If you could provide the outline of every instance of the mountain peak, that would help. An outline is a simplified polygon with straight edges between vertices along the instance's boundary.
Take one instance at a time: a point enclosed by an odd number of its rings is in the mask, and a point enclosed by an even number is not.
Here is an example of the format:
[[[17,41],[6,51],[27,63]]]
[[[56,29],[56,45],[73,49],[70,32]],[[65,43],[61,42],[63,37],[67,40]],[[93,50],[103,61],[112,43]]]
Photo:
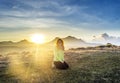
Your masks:
[[[67,36],[66,39],[78,39],[72,36]]]
[[[22,40],[16,43],[23,43],[21,44],[29,43],[31,43],[27,40],[26,39]]]
[[[0,42],[0,44],[12,44],[14,42],[10,41],[4,41]]]
[[[106,33],[102,33],[104,34],[101,34],[101,38],[102,37],[106,38],[110,36]]]
[[[81,39],[77,39],[76,37],[70,36],[68,36],[64,38],[61,38],[66,44],[67,42],[71,43],[69,42],[74,43],[84,43],[86,42]],[[50,42],[54,42],[58,40],[56,39],[59,39],[59,37],[57,37]]]
[[[80,43],[85,42],[81,39],[79,39],[75,37],[71,36],[68,36],[62,39],[67,42],[82,42]]]

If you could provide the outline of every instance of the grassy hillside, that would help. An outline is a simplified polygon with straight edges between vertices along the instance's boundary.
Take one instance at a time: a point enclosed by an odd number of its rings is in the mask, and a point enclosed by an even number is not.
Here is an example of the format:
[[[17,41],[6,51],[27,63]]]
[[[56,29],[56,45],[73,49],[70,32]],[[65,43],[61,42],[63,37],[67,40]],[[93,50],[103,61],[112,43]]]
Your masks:
[[[120,51],[118,50],[95,50],[67,50],[65,53],[65,58],[68,63],[70,67],[70,69],[66,70],[62,70],[54,69],[51,67],[53,55],[53,52],[51,51],[44,51],[46,50],[39,51],[37,58],[36,60],[35,56],[35,52],[30,50],[30,52],[28,48],[26,49],[18,51],[20,52],[16,52],[10,51],[12,52],[6,52],[6,55],[5,53],[0,55],[0,83],[119,83],[120,81]]]

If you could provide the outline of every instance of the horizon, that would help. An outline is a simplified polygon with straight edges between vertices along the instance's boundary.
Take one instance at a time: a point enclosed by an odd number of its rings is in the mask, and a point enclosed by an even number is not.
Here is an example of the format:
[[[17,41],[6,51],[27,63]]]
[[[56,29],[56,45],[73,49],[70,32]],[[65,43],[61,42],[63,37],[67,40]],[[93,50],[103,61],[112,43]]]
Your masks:
[[[68,0],[64,1],[58,0],[50,0],[52,1],[46,0],[20,0],[0,0],[0,37],[0,41],[5,41],[9,40],[13,41],[17,41],[25,39],[30,40],[31,34],[34,34],[39,33],[45,35],[45,42],[47,42],[50,40],[55,39],[53,38],[58,37],[62,38],[68,36],[73,36],[79,39],[80,38],[90,43],[93,38],[93,36],[97,36],[101,34],[106,33],[112,36],[116,37],[120,37],[120,23],[119,25],[120,19],[120,13],[119,9],[120,5],[120,1],[118,0],[108,0],[110,1],[104,0],[78,0]]]
[[[57,38],[61,38],[62,39],[70,37],[77,39],[76,41],[80,39],[81,40],[85,42],[85,43],[89,43],[93,44],[91,43],[96,44],[94,43],[99,44],[105,44],[110,43],[116,45],[120,45],[120,43],[118,43],[120,39],[120,37],[113,36],[106,33],[104,33],[97,36],[93,36],[95,37],[95,39],[91,39],[91,42],[85,41],[84,39],[80,38],[78,38],[74,36],[69,35],[64,37],[55,37],[52,39],[48,41],[46,41],[42,40],[45,42],[40,43],[38,42],[40,41],[41,42],[41,39],[38,39],[38,38],[34,40],[22,39],[17,41],[7,40],[0,41],[1,42],[11,42],[15,43],[20,42],[25,40],[26,41],[30,42],[30,43],[44,44],[52,41],[56,39]],[[35,35],[35,34],[34,33],[34,35]],[[38,36],[38,35],[37,34],[37,36]],[[33,38],[34,38],[34,37],[33,36]],[[35,38],[36,38],[36,37],[35,36]],[[98,38],[98,39],[97,40],[97,38]],[[101,40],[101,38],[102,38],[102,39]],[[81,41],[80,40],[80,42],[81,42]],[[74,44],[75,44],[75,43],[74,42]]]
[[[68,35],[66,36],[60,37],[56,36],[52,39],[44,42],[48,42],[55,39],[56,38],[66,38],[70,36],[70,37],[74,37],[78,39],[81,39],[85,41],[84,39],[76,37],[77,36]],[[32,42],[30,39],[30,35],[28,40],[28,38],[24,38],[16,41],[12,40],[1,40],[0,42],[5,41],[9,41],[18,42],[22,40],[26,40]],[[103,35],[101,34],[105,34],[110,35],[106,33],[103,33],[96,36],[98,36]],[[112,36],[111,34],[110,36]],[[116,35],[115,37],[117,37]],[[33,33],[33,35],[34,35],[34,34]],[[91,38],[91,40],[92,40],[92,39]],[[87,42],[87,41],[86,40],[86,42]]]

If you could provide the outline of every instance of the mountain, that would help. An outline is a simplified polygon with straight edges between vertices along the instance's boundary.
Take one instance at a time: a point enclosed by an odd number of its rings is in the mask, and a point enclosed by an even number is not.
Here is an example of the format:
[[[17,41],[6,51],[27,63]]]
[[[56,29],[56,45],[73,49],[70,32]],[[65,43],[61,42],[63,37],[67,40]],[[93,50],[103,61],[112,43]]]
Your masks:
[[[68,36],[64,38],[60,38],[65,42],[64,43],[66,49],[72,48],[83,47],[93,46],[96,46],[98,44],[92,43],[88,43],[81,39],[79,39],[75,37],[71,36]],[[59,40],[59,37],[57,37],[51,41],[46,44],[48,44],[53,46],[57,40],[58,38]]]
[[[6,41],[4,41],[0,42],[0,45],[4,46],[5,44],[5,46],[10,45],[22,45],[25,44],[23,45],[33,44],[25,39],[23,40],[22,40],[18,42]]]
[[[72,36],[69,36],[65,38],[61,38],[67,43],[68,42],[69,43],[73,43],[71,42],[78,43],[84,43],[86,42],[81,39],[78,39]]]
[[[120,37],[111,36],[106,33],[104,33],[102,34],[97,36],[93,36],[93,40],[91,40],[95,43],[103,43],[101,44],[111,43],[116,45],[120,45]]]
[[[68,36],[64,38],[60,38],[66,43],[70,43],[75,42],[73,43],[77,42],[81,43],[85,43],[86,42],[81,39],[77,39],[76,37],[70,36]],[[50,43],[55,43],[59,38],[60,37],[56,37],[56,38],[49,42]]]
[[[81,39],[79,39],[75,37],[71,36],[68,36],[64,38],[61,38],[64,42],[65,47],[66,49],[73,48],[83,47],[94,46],[98,45],[100,44],[92,43],[88,43]],[[15,46],[13,45],[18,46],[30,46],[34,44],[30,42],[29,41],[25,39],[23,40],[22,40],[18,42],[6,41],[0,42],[0,45],[8,45]],[[50,46],[50,48],[54,46],[56,41],[57,41],[58,38],[59,40],[59,37],[57,37],[51,41],[47,43],[43,44],[42,44],[45,48],[47,45],[48,49]]]
[[[10,44],[9,45],[14,43],[11,41],[4,41],[0,42],[1,45],[5,44],[4,45]]]
[[[64,38],[57,37],[52,40],[53,41],[47,42],[50,43],[55,43],[59,38],[63,40],[65,44],[66,43],[74,43],[72,42],[76,43],[79,42],[80,43],[84,43],[86,42],[81,39],[77,39],[76,37],[70,36],[68,36]]]
[[[17,44],[30,44],[32,43],[25,39],[23,40],[22,40],[16,43]]]

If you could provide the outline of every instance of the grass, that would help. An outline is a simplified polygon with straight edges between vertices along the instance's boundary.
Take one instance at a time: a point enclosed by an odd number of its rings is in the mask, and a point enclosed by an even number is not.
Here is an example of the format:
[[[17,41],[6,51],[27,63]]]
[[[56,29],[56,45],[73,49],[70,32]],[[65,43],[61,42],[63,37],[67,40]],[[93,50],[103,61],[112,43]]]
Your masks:
[[[71,68],[67,70],[63,70],[53,69],[51,66],[53,55],[52,51],[46,52],[42,53],[44,54],[39,53],[42,55],[45,55],[38,58],[39,59],[38,62],[34,63],[33,56],[34,56],[34,52],[32,51],[27,51],[27,52],[22,50],[22,52],[15,52],[7,54],[6,55],[3,60],[7,62],[7,61],[11,63],[7,64],[6,65],[5,63],[6,67],[0,67],[0,83],[119,83],[120,81],[120,52],[118,51],[90,51],[90,52],[85,50],[85,52],[68,50],[68,51],[65,52],[65,58],[70,67]],[[9,59],[4,59],[7,58]],[[3,57],[2,55],[1,57]],[[1,58],[0,60],[2,60]],[[2,64],[4,64],[3,62]]]

